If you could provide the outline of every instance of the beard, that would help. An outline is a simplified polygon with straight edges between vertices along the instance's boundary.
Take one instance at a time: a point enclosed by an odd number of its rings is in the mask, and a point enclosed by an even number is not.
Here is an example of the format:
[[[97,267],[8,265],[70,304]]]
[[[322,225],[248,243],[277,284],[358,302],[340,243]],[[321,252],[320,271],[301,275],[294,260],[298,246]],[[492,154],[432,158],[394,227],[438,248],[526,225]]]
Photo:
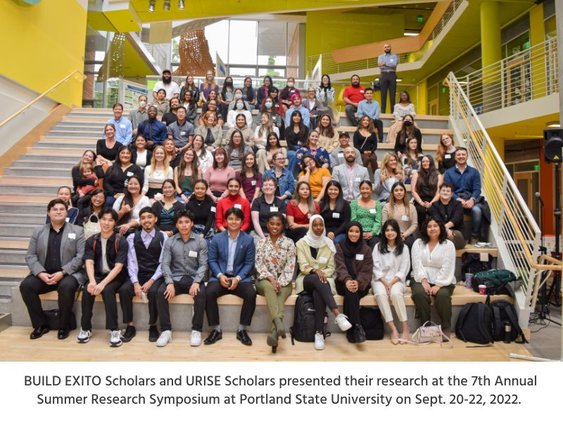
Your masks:
[[[164,76],[163,75],[162,80],[164,84],[168,84],[170,83],[172,79],[171,76]]]
[[[357,87],[361,84],[358,82],[352,82],[352,86],[355,87]]]

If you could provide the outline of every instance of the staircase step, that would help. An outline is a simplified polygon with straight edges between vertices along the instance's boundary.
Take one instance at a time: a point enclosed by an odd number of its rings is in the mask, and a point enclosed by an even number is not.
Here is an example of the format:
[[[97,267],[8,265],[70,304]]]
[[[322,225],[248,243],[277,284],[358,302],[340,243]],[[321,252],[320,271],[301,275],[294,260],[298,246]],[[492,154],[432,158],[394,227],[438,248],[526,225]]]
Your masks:
[[[52,198],[53,200],[53,195],[49,194],[17,194],[7,195],[3,194],[5,195],[0,195],[0,203],[30,203],[45,204],[46,205]]]
[[[19,185],[12,185],[0,184],[0,195],[17,194],[22,192],[24,189],[26,193],[35,194],[51,195],[55,196],[58,186],[48,185],[31,185],[27,186]]]
[[[10,249],[0,249],[0,264],[19,265],[26,265],[25,258],[26,254],[26,250]]]
[[[13,214],[29,215],[33,214],[40,215],[38,214],[46,215],[46,204],[30,203],[17,203],[10,201],[0,202],[0,213],[2,214],[6,213]]]
[[[7,284],[18,285],[20,281],[30,273],[29,268],[25,265],[0,265],[0,282],[5,285]]]
[[[52,158],[50,156],[49,161],[54,160],[59,161],[57,162],[65,163],[68,167],[69,171],[73,166],[78,164],[78,161],[73,158],[75,157],[67,156],[62,156],[58,157]],[[18,162],[32,161],[36,161],[39,160],[38,156],[36,155],[30,154],[26,154],[19,157]]]
[[[4,249],[27,250],[29,243],[29,238],[23,237],[0,237],[0,249]],[[43,216],[43,221],[45,220],[45,216]]]
[[[43,212],[35,214],[25,214],[21,213],[1,212],[0,215],[0,223],[5,223],[10,224],[16,222],[20,224],[29,224],[40,225],[45,223],[46,217],[46,206],[42,206],[42,210]]]
[[[16,224],[0,223],[0,236],[3,237],[11,236],[20,237],[30,237],[37,225],[33,224]]]
[[[18,176],[19,175],[23,176],[52,177],[61,177],[68,176],[70,172],[70,169],[63,168],[59,168],[53,169],[54,168],[36,167],[10,167],[5,170],[5,174],[8,175]]]
[[[72,167],[75,163],[60,160],[56,159],[45,160],[41,160],[36,157],[35,156],[35,160],[19,160],[13,163],[12,164],[11,168],[18,168],[37,167],[42,168],[63,169],[70,173]]]
[[[95,141],[91,147],[77,148],[60,148],[54,149],[47,145],[41,145],[37,144],[29,149],[27,152],[28,155],[33,155],[54,157],[58,156],[63,157],[75,157],[77,163],[83,154],[85,149],[95,149]]]
[[[9,176],[5,175],[0,177],[0,185],[18,185],[24,187],[30,186],[37,182],[37,178],[28,176]],[[70,167],[66,176],[67,177],[43,177],[40,179],[41,185],[46,186],[54,186],[56,187],[65,185],[72,186],[72,180],[70,176]]]

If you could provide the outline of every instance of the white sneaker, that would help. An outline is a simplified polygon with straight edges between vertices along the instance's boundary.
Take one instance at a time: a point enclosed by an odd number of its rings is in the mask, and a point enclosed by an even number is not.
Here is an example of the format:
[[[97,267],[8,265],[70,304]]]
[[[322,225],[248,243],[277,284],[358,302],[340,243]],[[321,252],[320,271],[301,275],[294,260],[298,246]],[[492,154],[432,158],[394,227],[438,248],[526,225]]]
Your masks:
[[[163,347],[167,345],[171,340],[172,339],[171,330],[164,330],[166,331],[162,331],[157,341],[156,342],[156,346],[159,347]]]
[[[315,333],[315,335],[314,346],[315,350],[324,350],[325,346],[325,342],[323,334],[319,333]]]
[[[191,334],[190,345],[190,346],[195,347],[200,346],[202,341],[201,337],[201,333],[200,331],[192,330]]]
[[[78,343],[82,343],[80,344],[86,343],[89,341],[92,335],[91,331],[89,330],[83,330],[82,327],[76,339]]]
[[[336,324],[337,324],[341,331],[346,331],[352,328],[352,324],[348,321],[347,316],[343,314],[339,314],[335,319]]]
[[[121,333],[120,330],[114,330],[110,332],[110,346],[113,347],[118,347],[122,345]]]

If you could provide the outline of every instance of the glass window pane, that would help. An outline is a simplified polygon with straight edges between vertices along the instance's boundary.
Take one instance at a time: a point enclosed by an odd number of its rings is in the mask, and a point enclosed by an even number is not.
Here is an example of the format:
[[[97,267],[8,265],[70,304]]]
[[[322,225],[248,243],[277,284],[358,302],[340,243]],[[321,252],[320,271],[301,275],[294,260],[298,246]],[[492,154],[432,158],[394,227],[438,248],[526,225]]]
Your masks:
[[[228,62],[231,64],[257,64],[257,21],[231,20],[230,25],[230,35],[229,39],[230,43]]]
[[[223,20],[205,27],[205,36],[208,42],[210,55],[213,62],[217,61],[216,60],[217,53],[225,63],[227,63],[228,57],[228,38],[226,35],[228,32],[229,24],[229,20]]]

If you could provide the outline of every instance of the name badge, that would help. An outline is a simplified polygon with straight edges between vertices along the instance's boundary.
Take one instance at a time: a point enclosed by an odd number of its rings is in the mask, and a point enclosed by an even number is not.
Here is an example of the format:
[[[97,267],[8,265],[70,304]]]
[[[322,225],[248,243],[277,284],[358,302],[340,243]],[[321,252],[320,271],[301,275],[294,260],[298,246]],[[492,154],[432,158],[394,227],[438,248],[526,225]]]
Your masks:
[[[370,214],[376,214],[376,209],[369,209]]]
[[[68,216],[66,219],[65,217],[65,221],[68,223],[70,220]]]
[[[327,264],[328,262],[328,258],[326,257],[320,257],[319,260],[320,263],[323,264]]]
[[[357,177],[353,180],[356,180],[354,181],[358,183],[361,182],[361,178],[359,177]]]
[[[401,217],[401,221],[409,221],[409,217],[406,215],[402,215]]]
[[[123,129],[127,128],[126,127],[126,125],[124,124],[120,124],[120,128]]]
[[[234,204],[234,208],[241,209],[242,209],[242,205],[240,204]]]
[[[213,205],[210,209],[211,212],[215,213],[216,211],[216,207],[213,207]]]
[[[256,180],[252,180],[251,182],[251,186],[256,186],[257,183]]]
[[[339,153],[336,155],[340,158],[344,158],[344,154],[343,153]]]
[[[446,159],[450,159],[451,158],[451,154],[445,154],[444,157]]]
[[[186,136],[186,131],[181,131],[180,134],[182,136]]]
[[[76,239],[76,234],[74,233],[69,233],[68,236],[69,239]]]
[[[362,94],[364,94],[364,90],[362,90],[358,91]]]
[[[364,259],[364,255],[362,254],[356,254],[356,258],[355,259],[359,261],[363,261]]]
[[[270,212],[275,213],[273,212],[278,212],[278,207],[274,206],[271,206],[270,208]]]
[[[190,250],[188,254],[189,257],[193,258],[197,258],[198,254],[198,253],[199,252],[195,251]]]
[[[332,218],[336,219],[340,218],[340,213],[333,212],[332,214]]]
[[[133,172],[128,171],[126,174],[128,178],[129,177],[130,177],[134,175]]]
[[[281,140],[279,141],[280,145],[280,146],[285,147],[287,147],[287,141],[285,140]]]

